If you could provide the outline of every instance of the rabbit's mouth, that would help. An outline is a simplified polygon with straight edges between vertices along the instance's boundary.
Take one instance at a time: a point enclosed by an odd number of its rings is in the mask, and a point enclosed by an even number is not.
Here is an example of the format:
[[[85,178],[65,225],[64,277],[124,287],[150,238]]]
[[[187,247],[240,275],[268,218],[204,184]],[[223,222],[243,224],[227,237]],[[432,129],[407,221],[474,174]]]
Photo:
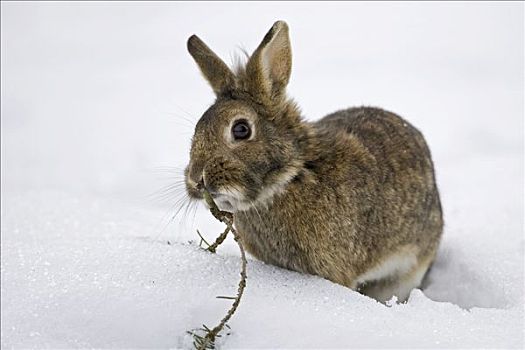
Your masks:
[[[218,190],[213,189],[213,185],[209,187],[204,185],[203,181],[196,182],[187,176],[186,179],[186,187],[188,195],[192,198],[202,200],[203,198],[202,191],[206,188],[210,194],[220,210],[226,211],[234,213],[240,211],[248,210],[251,206],[252,201],[249,201],[243,191],[236,186],[232,186],[222,187]]]

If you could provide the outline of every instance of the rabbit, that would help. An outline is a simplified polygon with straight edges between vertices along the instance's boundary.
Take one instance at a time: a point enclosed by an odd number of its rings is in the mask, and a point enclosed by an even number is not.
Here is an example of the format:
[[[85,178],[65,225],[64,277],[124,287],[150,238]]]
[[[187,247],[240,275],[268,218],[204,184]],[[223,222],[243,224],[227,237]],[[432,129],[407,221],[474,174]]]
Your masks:
[[[385,303],[396,297],[398,302],[406,301],[412,289],[419,287],[436,254],[443,228],[442,210],[430,152],[422,134],[405,120],[393,113],[379,108],[357,107],[337,111],[315,122],[303,121],[299,107],[285,92],[291,73],[291,49],[288,24],[277,20],[244,65],[231,69],[194,34],[187,40],[187,49],[216,95],[216,99],[197,122],[190,150],[190,160],[184,172],[187,193],[191,199],[202,199],[203,188],[210,193],[220,209],[234,213],[234,224],[247,251],[254,257],[266,263],[303,273],[317,275]]]

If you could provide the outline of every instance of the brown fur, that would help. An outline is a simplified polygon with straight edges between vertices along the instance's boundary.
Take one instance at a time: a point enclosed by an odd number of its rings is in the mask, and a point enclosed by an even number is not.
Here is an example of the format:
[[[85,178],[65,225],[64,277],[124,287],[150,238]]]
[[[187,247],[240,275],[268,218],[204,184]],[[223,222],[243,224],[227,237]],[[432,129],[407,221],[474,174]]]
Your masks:
[[[234,73],[194,35],[188,41],[188,49],[217,94],[217,100],[204,114],[197,124],[191,150],[191,160],[186,170],[187,188],[190,195],[199,199],[202,186],[219,195],[234,188],[235,224],[249,252],[262,261],[293,270],[318,275],[340,284],[377,296],[377,288],[408,276],[420,266],[425,271],[435,256],[442,231],[442,213],[430,152],[421,133],[399,116],[379,108],[361,107],[338,111],[314,123],[304,122],[295,103],[286,97],[285,88],[291,72],[291,50],[286,22],[276,22],[244,67]],[[395,274],[385,279],[360,285],[357,278],[382,263],[391,254],[403,251],[404,247],[412,247],[418,263],[410,272]],[[254,135],[252,139],[243,141],[230,141],[228,134],[232,121],[241,117],[253,123]]]

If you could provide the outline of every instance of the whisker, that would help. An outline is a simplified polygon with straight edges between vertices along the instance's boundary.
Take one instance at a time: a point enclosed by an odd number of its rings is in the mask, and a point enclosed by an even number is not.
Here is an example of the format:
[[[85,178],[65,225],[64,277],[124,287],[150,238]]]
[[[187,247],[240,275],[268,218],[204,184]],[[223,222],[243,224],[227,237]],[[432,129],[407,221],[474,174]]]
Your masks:
[[[178,104],[174,104],[174,106],[184,113],[190,118],[192,117],[192,114],[190,113],[179,105]]]
[[[144,201],[153,202],[159,202],[163,203],[167,201],[171,201],[172,198],[178,198],[181,194],[181,192],[186,192],[186,183],[185,179],[184,172],[181,167],[173,166],[160,166],[153,169],[152,168],[152,172],[161,173],[168,175],[169,183],[150,193],[145,195]]]
[[[167,222],[164,223],[157,236],[157,237],[164,233],[169,226],[175,219],[179,214],[184,207],[188,205],[190,198],[185,192],[178,200],[176,200],[175,204],[171,206],[161,220],[160,224],[167,219]]]
[[[193,202],[193,210],[192,225],[190,226],[194,227],[195,225],[196,212],[197,212],[199,202],[195,200],[191,201]]]
[[[185,205],[184,208],[183,216],[182,217],[182,221],[186,224],[189,211],[190,206],[191,204],[191,200],[188,200]]]
[[[182,113],[187,114],[185,115],[184,115],[176,111],[171,110],[173,111],[165,112],[165,113],[171,117],[177,118],[176,119],[176,121],[183,121],[188,124],[186,125],[189,126],[194,127],[197,121],[192,119],[193,118],[189,113],[185,111],[180,108]]]
[[[163,204],[170,201],[174,199],[178,199],[186,193],[186,189],[185,186],[173,185],[175,186],[170,186],[145,196],[144,200],[153,203],[158,203]]]
[[[249,200],[250,203],[255,210],[261,221],[263,221],[262,217],[259,212],[257,208],[252,200]]]
[[[160,167],[152,168],[151,167],[150,172],[158,176],[161,175],[169,175],[171,179],[172,177],[177,180],[183,180],[184,178],[184,174],[185,166],[180,166],[174,167],[176,166],[166,167],[168,166],[164,167]]]

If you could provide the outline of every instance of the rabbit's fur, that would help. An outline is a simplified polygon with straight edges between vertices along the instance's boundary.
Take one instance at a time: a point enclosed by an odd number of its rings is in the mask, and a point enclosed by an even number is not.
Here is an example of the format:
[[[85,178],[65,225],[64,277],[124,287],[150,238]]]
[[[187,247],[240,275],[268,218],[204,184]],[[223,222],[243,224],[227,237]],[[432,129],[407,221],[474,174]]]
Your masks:
[[[245,65],[234,72],[196,36],[189,37],[188,49],[216,94],[217,99],[198,121],[192,142],[190,162],[185,172],[187,192],[194,198],[203,198],[200,191],[204,187],[212,193],[221,209],[235,212],[235,225],[248,251],[262,261],[296,271],[318,275],[385,302],[395,295],[405,301],[412,288],[418,287],[435,256],[443,228],[442,212],[430,153],[422,134],[399,116],[377,108],[361,107],[338,111],[312,123],[303,121],[297,106],[285,93],[291,70],[291,50],[286,22],[277,21]],[[253,133],[248,140],[233,140],[232,124],[239,119],[246,119]]]

